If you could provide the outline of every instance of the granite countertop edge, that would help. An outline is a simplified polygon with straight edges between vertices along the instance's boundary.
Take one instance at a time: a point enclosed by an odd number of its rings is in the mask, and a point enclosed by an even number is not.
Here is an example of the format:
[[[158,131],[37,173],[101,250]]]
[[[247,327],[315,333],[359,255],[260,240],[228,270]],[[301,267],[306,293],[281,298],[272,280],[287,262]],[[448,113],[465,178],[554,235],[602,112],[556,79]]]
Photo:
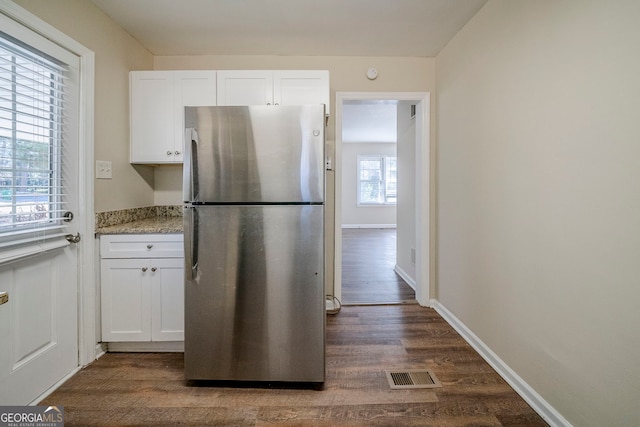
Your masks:
[[[182,207],[171,207],[151,207],[139,208],[117,211],[102,212],[96,215],[96,224],[95,231],[96,235],[117,234],[174,234],[183,233],[183,228]]]
[[[164,217],[158,217],[156,218],[150,218],[114,225],[102,227],[96,229],[96,234],[102,235],[109,234],[153,234],[157,233],[162,234],[183,233],[183,222],[182,218]]]

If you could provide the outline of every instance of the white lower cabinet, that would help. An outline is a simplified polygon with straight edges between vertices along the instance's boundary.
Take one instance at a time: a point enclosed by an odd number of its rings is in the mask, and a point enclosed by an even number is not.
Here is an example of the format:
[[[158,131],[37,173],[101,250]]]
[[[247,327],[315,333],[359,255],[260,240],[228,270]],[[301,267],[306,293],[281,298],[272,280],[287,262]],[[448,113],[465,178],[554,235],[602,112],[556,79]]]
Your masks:
[[[101,237],[101,299],[102,321],[102,341],[111,342],[184,341],[184,257],[166,257],[166,246],[181,243],[182,235],[106,235]],[[123,257],[122,252],[109,250],[122,244],[132,245],[136,243],[147,251],[140,253],[134,251],[132,256],[114,259],[113,255]]]

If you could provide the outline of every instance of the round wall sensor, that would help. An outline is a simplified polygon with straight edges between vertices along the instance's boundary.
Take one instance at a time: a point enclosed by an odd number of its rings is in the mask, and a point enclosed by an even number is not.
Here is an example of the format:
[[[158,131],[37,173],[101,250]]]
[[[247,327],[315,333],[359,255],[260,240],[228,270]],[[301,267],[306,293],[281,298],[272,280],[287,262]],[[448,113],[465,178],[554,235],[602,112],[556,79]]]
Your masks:
[[[367,72],[367,78],[371,80],[372,80],[376,79],[378,74],[376,69],[374,68],[370,68]]]

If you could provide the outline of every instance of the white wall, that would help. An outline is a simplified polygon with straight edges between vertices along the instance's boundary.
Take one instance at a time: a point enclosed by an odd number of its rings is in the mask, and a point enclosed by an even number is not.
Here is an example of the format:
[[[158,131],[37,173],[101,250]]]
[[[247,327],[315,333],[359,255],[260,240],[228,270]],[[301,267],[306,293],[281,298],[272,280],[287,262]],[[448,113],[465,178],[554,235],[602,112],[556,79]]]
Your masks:
[[[636,0],[518,0],[490,0],[436,58],[437,88],[438,194],[438,299],[567,420],[577,426],[640,426],[640,332],[640,119],[640,3]]]
[[[396,156],[396,143],[344,143],[342,146],[342,227],[370,227],[382,226],[395,227],[396,223],[396,205],[384,206],[357,206],[357,161],[358,155],[377,155]]]

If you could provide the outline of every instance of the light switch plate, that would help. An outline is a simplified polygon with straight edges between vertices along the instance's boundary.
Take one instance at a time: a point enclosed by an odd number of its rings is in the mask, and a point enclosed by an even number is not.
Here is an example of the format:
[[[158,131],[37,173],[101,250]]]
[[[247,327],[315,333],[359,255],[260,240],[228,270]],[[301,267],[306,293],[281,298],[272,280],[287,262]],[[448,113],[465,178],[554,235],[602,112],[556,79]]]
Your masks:
[[[98,160],[97,162],[96,160],[96,178],[99,179],[112,179],[112,162],[110,161],[102,161]]]

